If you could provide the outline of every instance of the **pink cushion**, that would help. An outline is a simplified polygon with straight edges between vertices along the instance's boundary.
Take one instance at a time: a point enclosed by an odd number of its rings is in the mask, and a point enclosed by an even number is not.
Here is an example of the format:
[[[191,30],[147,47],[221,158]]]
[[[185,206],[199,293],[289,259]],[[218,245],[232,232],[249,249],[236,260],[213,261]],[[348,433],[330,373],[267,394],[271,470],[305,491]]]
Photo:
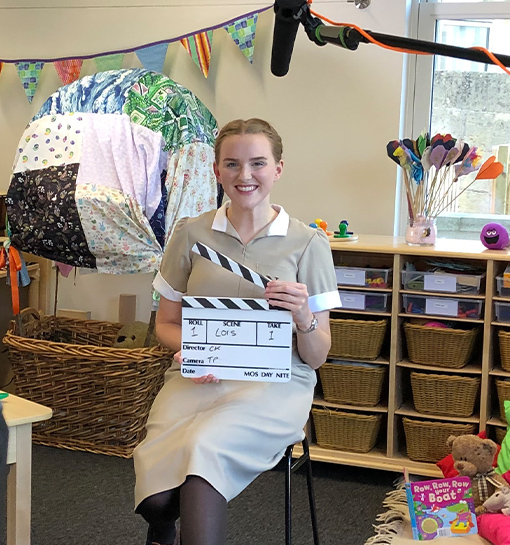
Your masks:
[[[478,531],[479,535],[487,540],[494,545],[510,545],[510,516],[504,515],[500,513],[488,513],[477,516]]]

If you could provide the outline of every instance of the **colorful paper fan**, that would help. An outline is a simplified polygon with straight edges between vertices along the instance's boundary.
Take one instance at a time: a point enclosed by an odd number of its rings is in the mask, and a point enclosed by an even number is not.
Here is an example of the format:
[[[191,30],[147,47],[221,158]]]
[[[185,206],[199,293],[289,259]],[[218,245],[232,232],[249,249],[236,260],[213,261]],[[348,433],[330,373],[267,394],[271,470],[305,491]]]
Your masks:
[[[30,122],[19,143],[6,202],[12,243],[17,249],[70,265],[95,269],[99,272],[118,274],[154,271],[158,268],[165,244],[177,220],[184,216],[194,216],[216,207],[219,202],[218,188],[212,167],[217,123],[210,111],[187,89],[161,74],[142,69],[126,69],[99,73],[79,79],[53,93]]]

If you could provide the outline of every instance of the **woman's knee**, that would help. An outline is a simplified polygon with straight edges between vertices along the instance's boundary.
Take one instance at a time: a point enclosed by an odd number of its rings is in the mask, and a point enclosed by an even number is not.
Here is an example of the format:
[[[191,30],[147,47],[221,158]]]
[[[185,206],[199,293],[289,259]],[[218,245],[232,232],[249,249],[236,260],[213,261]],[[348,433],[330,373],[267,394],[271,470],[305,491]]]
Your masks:
[[[142,516],[147,522],[175,520],[178,518],[179,506],[179,489],[174,489],[161,492],[148,497],[141,502],[136,509],[136,512]]]

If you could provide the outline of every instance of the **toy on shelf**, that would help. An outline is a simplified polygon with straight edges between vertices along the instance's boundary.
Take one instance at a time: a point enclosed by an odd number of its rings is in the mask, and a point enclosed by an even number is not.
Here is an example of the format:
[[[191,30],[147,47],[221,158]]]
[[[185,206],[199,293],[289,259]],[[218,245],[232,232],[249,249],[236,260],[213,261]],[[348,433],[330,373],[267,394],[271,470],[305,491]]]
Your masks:
[[[507,248],[510,244],[510,238],[507,229],[503,225],[493,222],[485,225],[481,230],[480,239],[483,245],[489,249],[499,250]]]
[[[338,230],[334,232],[333,240],[338,241],[354,241],[358,239],[358,236],[353,233],[352,231],[348,231],[348,220],[343,220],[339,223]]]
[[[332,232],[327,230],[328,225],[326,221],[324,221],[320,218],[316,218],[314,221],[309,224],[310,227],[315,228],[319,228],[323,230],[328,236],[329,237],[333,235],[333,233]]]

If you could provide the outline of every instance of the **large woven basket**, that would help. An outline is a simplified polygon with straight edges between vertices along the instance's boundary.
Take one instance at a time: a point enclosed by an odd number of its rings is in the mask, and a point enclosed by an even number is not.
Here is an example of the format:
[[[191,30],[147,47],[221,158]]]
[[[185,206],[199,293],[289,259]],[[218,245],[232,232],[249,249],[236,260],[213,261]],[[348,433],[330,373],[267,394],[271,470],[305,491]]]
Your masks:
[[[409,357],[410,361],[420,364],[449,368],[462,368],[469,362],[473,349],[478,329],[474,328],[465,330],[461,329],[443,328],[429,327],[421,325],[409,323],[404,323],[404,329],[406,338]]]
[[[436,415],[468,417],[473,414],[481,381],[480,377],[470,377],[454,375],[444,375],[411,371],[411,382],[414,404],[417,411],[421,413]]]
[[[330,402],[364,406],[376,406],[380,401],[383,383],[386,373],[386,367],[371,365],[367,366],[347,363],[341,363],[325,363],[319,369],[320,376],[324,399]]]
[[[496,438],[496,442],[501,445],[505,437],[507,432],[507,428],[506,427],[504,428],[496,427],[495,432]]]
[[[107,322],[33,315],[33,319],[25,325],[25,336],[15,335],[13,323],[3,339],[7,346],[16,382],[16,392],[22,397],[47,406],[53,410],[52,419],[33,425],[33,442],[45,445],[130,458],[134,448],[144,437],[146,419],[155,396],[163,384],[164,372],[171,365],[172,354],[162,346],[134,349],[111,348],[121,325]]]
[[[468,423],[464,424],[439,421],[422,421],[403,417],[403,422],[406,440],[407,454],[410,460],[428,462],[437,462],[449,454],[449,452],[446,442],[450,435],[456,435],[471,434],[475,433],[476,428],[475,424]]]
[[[388,322],[388,319],[376,320],[336,319],[330,319],[330,324],[332,343],[329,355],[332,358],[348,358],[372,360],[377,358],[380,354]]]
[[[317,444],[324,448],[338,449],[359,452],[367,452],[371,450],[376,443],[381,423],[381,414],[374,415],[345,412],[314,407],[312,410],[312,417],[315,429]]]
[[[500,379],[495,380],[498,398],[500,414],[502,420],[506,423],[506,418],[504,406],[504,400],[510,400],[510,380]]]
[[[501,364],[502,369],[506,371],[510,372],[510,331],[499,329],[498,332],[500,352]]]

